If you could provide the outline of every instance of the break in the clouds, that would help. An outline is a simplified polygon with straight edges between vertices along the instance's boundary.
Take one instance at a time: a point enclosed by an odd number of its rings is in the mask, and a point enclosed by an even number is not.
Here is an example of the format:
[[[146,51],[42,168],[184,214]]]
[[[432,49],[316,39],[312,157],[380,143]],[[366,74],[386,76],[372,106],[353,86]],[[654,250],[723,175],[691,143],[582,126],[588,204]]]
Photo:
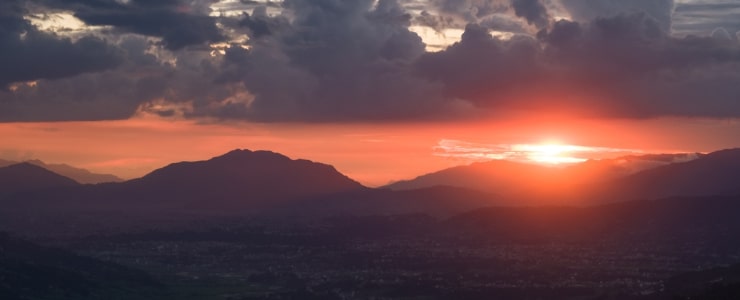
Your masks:
[[[362,121],[446,120],[494,117],[503,112],[515,111],[536,114],[554,112],[594,117],[639,118],[670,116],[740,118],[740,45],[738,41],[737,4],[726,2],[607,0],[286,0],[281,2],[189,0],[146,1],[142,0],[13,0],[0,3],[0,121],[43,121],[125,119],[140,113],[154,113],[164,117],[204,118],[220,120],[339,122]],[[428,27],[441,36],[449,29],[464,30],[458,42],[431,53],[415,27]],[[63,26],[41,26],[58,15],[82,23],[81,30],[65,31]]]
[[[434,148],[434,155],[454,159],[470,162],[497,160],[505,160],[530,163],[544,163],[548,164],[555,163],[577,163],[594,160],[642,154],[639,150],[602,147],[592,147],[576,145],[567,145],[555,143],[533,144],[489,144],[447,139],[441,139]],[[660,159],[660,157],[645,156],[641,159]],[[671,160],[667,162],[673,162],[674,156],[665,155]]]
[[[121,57],[116,48],[111,46],[103,39],[91,36],[86,36],[74,41],[67,38],[60,38],[51,33],[43,32],[34,27],[24,16],[26,10],[23,2],[12,0],[0,2],[0,58],[0,89],[7,90],[10,83],[46,79],[55,79],[68,77],[89,72],[101,71],[115,67],[121,63]]]

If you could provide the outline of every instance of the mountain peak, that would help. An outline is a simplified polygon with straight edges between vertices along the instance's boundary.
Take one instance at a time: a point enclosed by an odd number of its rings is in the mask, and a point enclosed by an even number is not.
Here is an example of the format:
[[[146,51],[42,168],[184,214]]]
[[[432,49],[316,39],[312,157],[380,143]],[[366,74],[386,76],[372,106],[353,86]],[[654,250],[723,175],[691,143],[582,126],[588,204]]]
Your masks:
[[[46,174],[44,173],[59,175],[44,168],[34,164],[30,162],[21,162],[14,164],[1,168],[0,169],[3,173],[10,172],[17,172],[19,176],[22,176],[34,173],[37,174]]]
[[[80,185],[76,181],[55,173],[43,168],[27,162],[24,162],[0,168],[0,191],[7,192],[14,192],[24,190],[65,187]]]
[[[291,160],[290,158],[282,154],[266,150],[258,150],[252,151],[248,149],[234,149],[220,156],[212,158],[212,160],[228,159],[231,160],[254,159],[272,159]]]
[[[242,149],[238,148],[233,150],[232,150],[218,157],[232,157],[250,154],[254,152],[248,149]]]
[[[152,189],[156,187],[169,191],[162,197],[186,199],[205,196],[211,203],[215,202],[246,207],[267,204],[278,201],[302,199],[357,190],[366,189],[362,185],[337,171],[333,166],[301,159],[292,159],[281,154],[269,151],[256,151],[237,149],[205,161],[183,162],[175,163],[154,171],[134,182]]]

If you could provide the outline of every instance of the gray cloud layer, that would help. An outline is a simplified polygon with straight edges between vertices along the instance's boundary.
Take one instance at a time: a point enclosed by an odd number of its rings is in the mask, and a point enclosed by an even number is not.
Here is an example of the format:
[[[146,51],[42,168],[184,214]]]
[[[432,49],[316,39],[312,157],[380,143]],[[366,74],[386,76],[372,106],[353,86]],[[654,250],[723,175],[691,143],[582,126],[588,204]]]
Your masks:
[[[0,73],[0,88],[6,89],[10,83],[21,81],[30,81],[40,79],[56,79],[93,71],[100,71],[112,68],[121,63],[121,58],[117,50],[107,44],[104,40],[91,36],[87,36],[75,41],[58,37],[38,30],[22,17],[27,12],[20,1],[5,1],[0,4],[0,48],[3,52],[0,56],[0,65],[2,69]]]
[[[677,35],[673,16],[700,11],[706,13],[712,6],[678,6],[671,0],[642,1],[622,0],[437,0],[416,4],[418,15],[396,0],[288,0],[281,4],[282,14],[270,15],[266,6],[249,2],[258,7],[237,17],[209,17],[211,0],[189,1],[38,0],[31,3],[51,11],[69,11],[89,25],[105,25],[105,29],[74,39],[38,29],[25,19],[30,2],[21,0],[0,3],[0,44],[2,48],[0,79],[0,120],[9,121],[124,119],[142,109],[165,116],[180,114],[194,118],[240,119],[266,122],[285,121],[328,122],[479,118],[501,110],[517,110],[541,113],[556,110],[590,116],[633,118],[672,116],[740,117],[740,47],[732,29],[733,20],[716,20],[704,36]],[[467,23],[461,40],[440,52],[426,52],[421,37],[408,29],[412,23],[426,24],[441,30],[458,22]],[[223,41],[231,43],[221,55],[212,56],[208,44]],[[573,20],[553,20],[552,8],[558,6],[572,15]],[[494,38],[489,29],[517,33],[510,39]],[[228,39],[241,33],[250,36],[243,44]]]

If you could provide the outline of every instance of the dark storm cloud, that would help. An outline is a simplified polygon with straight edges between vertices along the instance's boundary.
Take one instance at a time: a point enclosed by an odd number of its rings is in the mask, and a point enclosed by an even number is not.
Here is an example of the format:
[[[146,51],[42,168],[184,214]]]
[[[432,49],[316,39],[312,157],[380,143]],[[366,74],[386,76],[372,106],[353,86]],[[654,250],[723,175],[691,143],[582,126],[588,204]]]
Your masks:
[[[10,1],[0,4],[0,48],[3,52],[0,56],[0,89],[7,89],[9,84],[15,82],[32,81],[42,79],[52,79],[66,77],[88,72],[94,72],[109,69],[121,63],[121,57],[114,47],[109,46],[105,41],[99,38],[88,36],[75,41],[58,37],[52,34],[40,31],[23,18],[26,10],[20,1]]]
[[[563,0],[563,6],[575,19],[552,21],[554,1],[434,0],[426,13],[412,14],[395,0],[285,0],[279,13],[268,14],[267,6],[251,3],[255,8],[235,17],[208,18],[210,1],[132,1],[127,4],[111,1],[48,0],[35,2],[50,10],[69,10],[87,23],[113,26],[87,37],[71,40],[40,30],[24,19],[24,2],[3,2],[0,12],[0,40],[5,61],[14,68],[0,70],[0,84],[37,80],[36,84],[12,84],[13,90],[0,91],[0,121],[19,121],[125,119],[141,110],[167,117],[230,119],[262,121],[334,122],[474,118],[515,110],[536,114],[558,111],[597,117],[640,118],[664,116],[740,117],[740,46],[727,20],[716,21],[725,24],[696,37],[671,33],[673,1]],[[440,29],[467,24],[460,41],[439,52],[427,52],[421,38],[409,29],[412,22]],[[219,49],[206,48],[205,44],[241,34],[250,36],[246,42],[230,41]],[[505,39],[491,35],[490,30],[514,33],[513,37]],[[683,13],[708,11],[706,7],[677,9]]]
[[[415,67],[418,73],[434,82],[444,83],[447,97],[464,99],[474,101],[495,101],[491,96],[502,98],[511,93],[511,89],[520,88],[522,83],[533,82],[537,74],[536,60],[538,56],[539,47],[534,39],[526,37],[520,37],[505,41],[492,37],[485,28],[478,25],[467,25],[461,40],[444,51],[426,54],[418,60]]]
[[[672,16],[675,5],[675,0],[559,0],[565,8],[570,13],[574,20],[582,22],[587,22],[599,17],[612,17],[621,14],[627,14],[639,12],[643,12],[649,15],[657,21],[663,31],[670,32],[672,23]]]
[[[493,38],[478,27],[468,26],[462,40],[444,52],[427,54],[419,60],[419,67],[426,76],[444,84],[449,95],[464,98],[482,107],[551,111],[557,109],[596,116],[638,118],[671,115],[721,117],[737,116],[740,106],[737,100],[740,85],[730,83],[740,79],[740,48],[737,43],[708,37],[676,38],[661,30],[660,22],[648,14],[641,12],[596,19],[589,23],[562,21],[556,22],[551,30],[540,32],[537,43],[527,39],[504,41]]]
[[[251,15],[245,12],[242,18],[238,23],[238,25],[246,28],[249,30],[249,36],[252,38],[259,38],[266,35],[270,35],[276,32],[280,31],[289,27],[290,23],[286,18],[280,17],[269,17],[266,10],[266,6],[257,6],[253,11]]]
[[[40,80],[35,86],[19,85],[13,92],[0,92],[0,121],[60,121],[83,120],[106,120],[125,119],[130,117],[143,107],[149,112],[165,115],[176,109],[172,107],[157,107],[157,103],[168,103],[178,105],[183,105],[198,101],[209,101],[213,99],[226,99],[233,93],[232,86],[214,83],[213,78],[218,75],[218,68],[207,53],[191,52],[184,52],[176,54],[177,66],[162,62],[148,51],[151,42],[139,36],[129,36],[122,39],[119,43],[120,50],[125,53],[125,62],[115,69],[97,73],[88,73],[57,80]]]
[[[736,33],[740,32],[740,2],[725,2],[709,3],[703,2],[701,3],[682,3],[677,5],[673,18],[674,22],[673,28],[675,32],[684,35],[690,34],[699,35],[705,35],[716,30],[721,29],[727,31],[731,37],[736,36]]]
[[[224,41],[225,37],[215,24],[216,19],[207,15],[210,10],[207,5],[212,1],[151,0],[132,0],[125,4],[112,0],[83,1],[79,0],[46,0],[42,2],[52,7],[72,10],[77,18],[90,25],[102,25],[113,26],[116,30],[162,38],[162,43],[167,49],[176,50],[193,45],[200,45],[206,43]]]
[[[287,0],[283,5],[293,16],[293,21],[276,33],[270,25],[258,26],[259,30],[252,29],[253,37],[249,50],[233,47],[226,53],[222,81],[241,81],[255,97],[249,108],[241,107],[241,115],[230,107],[228,117],[237,117],[266,121],[339,121],[441,117],[445,106],[438,86],[412,75],[410,64],[425,51],[420,36],[408,30],[412,17],[394,0],[380,0],[375,7],[372,0],[341,1],[329,0],[306,1],[302,0]],[[288,24],[281,16],[269,17],[262,15],[263,24]],[[245,23],[254,26],[253,16],[245,16]]]
[[[542,28],[546,27],[550,21],[550,17],[548,13],[547,9],[544,4],[539,1],[541,0],[512,0],[511,3],[515,13],[515,15],[523,18],[527,20],[530,25],[534,25],[538,28]]]
[[[428,2],[434,8],[444,15],[459,17],[467,22],[476,22],[481,19],[496,13],[504,13],[510,9],[509,4],[507,0],[432,0]]]

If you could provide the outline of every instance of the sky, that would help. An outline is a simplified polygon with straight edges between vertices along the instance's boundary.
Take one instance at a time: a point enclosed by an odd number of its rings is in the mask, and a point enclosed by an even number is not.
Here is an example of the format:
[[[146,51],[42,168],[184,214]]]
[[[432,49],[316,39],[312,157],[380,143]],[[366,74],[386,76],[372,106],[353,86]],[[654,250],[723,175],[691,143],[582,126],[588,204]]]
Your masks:
[[[7,0],[0,3],[0,158],[18,160],[35,158],[54,163],[66,163],[131,179],[175,161],[208,159],[236,148],[273,150],[295,158],[305,158],[334,165],[340,171],[372,187],[471,161],[501,158],[526,160],[555,150],[566,161],[640,153],[673,152],[706,152],[740,145],[740,1],[679,0],[254,0]]]

